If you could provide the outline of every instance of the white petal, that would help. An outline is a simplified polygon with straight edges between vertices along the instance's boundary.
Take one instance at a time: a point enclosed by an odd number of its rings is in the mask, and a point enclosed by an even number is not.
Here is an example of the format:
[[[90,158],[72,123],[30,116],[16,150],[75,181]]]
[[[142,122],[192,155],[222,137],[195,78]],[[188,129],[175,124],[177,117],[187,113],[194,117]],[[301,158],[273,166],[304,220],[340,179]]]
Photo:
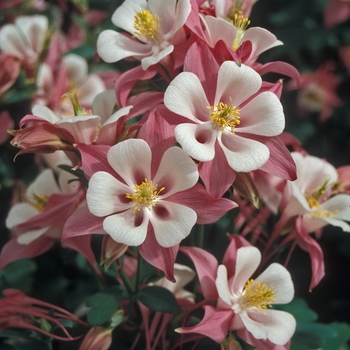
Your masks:
[[[142,43],[117,32],[112,30],[106,30],[101,32],[98,38],[97,43],[97,51],[99,55],[105,62],[110,63],[116,62],[128,57],[134,57],[140,59],[144,57],[152,55],[152,44],[146,43]]]
[[[240,110],[240,118],[241,123],[236,128],[237,132],[242,132],[265,136],[275,136],[280,134],[283,130],[285,126],[285,121],[282,104],[275,94],[271,92],[263,92],[253,99]]]
[[[217,277],[215,282],[216,286],[219,296],[226,304],[231,305],[231,296],[229,288],[228,283],[227,269],[225,265],[219,265],[217,273]]]
[[[61,120],[52,110],[45,106],[41,105],[35,105],[32,110],[33,115],[44,119],[54,124],[60,120]]]
[[[88,73],[88,64],[86,60],[82,57],[78,55],[74,54],[69,54],[63,57],[63,62],[66,68],[68,77],[70,81],[76,83],[80,83],[87,77]]]
[[[292,155],[297,167],[297,178],[295,182],[300,189],[303,194],[305,194],[309,191],[313,191],[318,188],[324,185],[325,181],[328,181],[328,184],[332,184],[336,182],[338,178],[337,172],[335,168],[331,164],[320,158],[313,156],[309,155],[305,156],[297,152],[293,152]]]
[[[216,136],[218,132],[214,130],[211,123],[197,124],[188,124],[186,123],[176,126],[175,131],[175,137],[178,143],[181,145],[185,152],[193,158],[203,162],[212,160],[215,155],[215,146]]]
[[[199,78],[194,74],[190,72],[182,72],[172,80],[165,92],[164,99],[164,103],[167,108],[172,111],[195,122],[204,121],[204,122],[209,120],[210,112],[207,107],[209,104]]]
[[[246,283],[258,267],[260,263],[261,259],[261,254],[258,248],[251,246],[246,247],[242,247],[237,250],[236,266],[235,273],[232,283],[231,290],[233,294],[237,294],[242,291]]]
[[[11,208],[8,214],[6,221],[6,227],[10,229],[15,227],[16,226],[25,222],[35,216],[39,214],[39,211],[36,209],[31,205],[27,203],[18,203]]]
[[[100,76],[96,74],[89,74],[83,84],[77,89],[78,98],[80,105],[85,106],[92,106],[93,101],[96,96],[104,91],[105,91],[106,88],[104,83]]]
[[[220,40],[222,40],[231,47],[233,45],[236,33],[236,28],[228,22],[220,18],[209,16],[205,16],[203,20],[206,29],[205,33],[207,38],[208,43],[211,47],[215,47],[215,44]]]
[[[147,177],[147,181],[151,180],[151,160],[152,154],[149,146],[143,139],[129,139],[112,146],[108,152],[107,157],[109,163],[113,168],[123,179],[132,189],[136,185],[140,185]]]
[[[121,28],[130,33],[133,34],[135,33],[135,29],[133,27],[135,20],[135,15],[144,9],[148,9],[148,4],[146,0],[125,0],[117,9],[113,14],[111,20],[117,27]]]
[[[155,236],[158,243],[163,247],[167,248],[172,247],[180,243],[185,238],[188,236],[197,219],[197,215],[193,209],[176,203],[161,201],[153,207],[150,216],[150,221],[154,229]]]
[[[192,8],[189,0],[178,0],[177,2],[176,11],[175,24],[173,27],[173,31],[175,32],[177,31],[184,26]],[[166,19],[170,22],[170,17],[174,15],[173,14],[169,14],[172,15]]]
[[[159,62],[165,57],[169,55],[174,49],[174,47],[173,45],[169,45],[162,50],[157,53],[154,53],[154,52],[147,57],[143,58],[141,61],[141,65],[143,70],[147,70],[150,66],[155,64]]]
[[[268,340],[277,345],[283,345],[287,343],[293,335],[295,331],[296,326],[296,322],[293,316],[286,312],[278,310],[270,310],[268,309],[263,312],[253,310],[248,312],[248,315],[241,315],[242,320],[245,326],[250,333],[257,339]]]
[[[101,123],[104,124],[107,119],[111,116],[114,108],[117,102],[116,95],[114,90],[110,89],[108,90],[104,90],[106,91],[100,93],[95,97],[93,102],[92,109],[94,115],[99,115],[101,118]]]
[[[234,61],[225,61],[220,67],[218,75],[217,90],[216,89],[215,104],[223,102],[229,105],[238,106],[249,98],[260,89],[262,82],[260,75],[251,68],[243,64],[239,67]]]
[[[103,227],[106,232],[117,242],[122,243],[126,245],[133,246],[138,246],[143,243],[146,237],[149,220],[147,213],[148,209],[144,208],[134,214],[133,213],[133,209],[128,210],[122,213],[117,214],[109,216],[103,220]]]
[[[335,213],[333,217],[331,218],[349,221],[350,221],[350,195],[346,194],[338,194],[340,195],[336,195],[323,203],[322,202],[322,207],[327,210]]]
[[[180,147],[170,147],[164,154],[162,158],[158,169],[153,181],[154,184],[158,184],[158,188],[164,187],[164,189],[160,194],[161,198],[165,198],[177,192],[183,191],[192,187],[196,184],[199,176],[196,164],[194,162]]]
[[[101,217],[115,213],[119,211],[126,210],[131,207],[130,200],[124,196],[128,193],[133,193],[132,189],[119,181],[109,173],[100,171],[94,174],[90,179],[86,197],[89,210],[93,215]]]
[[[49,228],[47,227],[39,229],[29,231],[21,235],[17,238],[17,242],[22,245],[27,245],[31,243],[38,238],[44,234]]]
[[[36,196],[43,196],[48,197],[54,193],[61,193],[61,190],[59,188],[55,179],[53,171],[51,169],[47,169],[40,173],[39,175],[35,180],[28,188],[26,194],[27,197],[31,202],[36,203],[37,201]]]
[[[274,292],[274,296],[276,300],[275,304],[284,304],[288,303],[293,299],[294,295],[294,285],[292,281],[291,276],[287,269],[283,266],[277,263],[271,263],[266,270],[255,279],[255,282],[259,282],[262,284],[266,284],[266,286]]]
[[[251,139],[240,137],[238,134],[234,135],[226,131],[222,135],[221,139],[222,140],[218,139],[220,145],[224,153],[229,164],[232,169],[238,172],[247,172],[258,169],[268,161],[270,154],[269,149],[265,145],[260,142]]]

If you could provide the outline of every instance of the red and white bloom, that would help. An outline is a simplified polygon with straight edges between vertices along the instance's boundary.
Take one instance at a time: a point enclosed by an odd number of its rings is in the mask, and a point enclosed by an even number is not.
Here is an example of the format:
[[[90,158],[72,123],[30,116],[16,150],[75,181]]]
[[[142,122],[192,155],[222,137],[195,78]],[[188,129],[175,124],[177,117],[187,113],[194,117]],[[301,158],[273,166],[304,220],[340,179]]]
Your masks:
[[[177,199],[173,202],[171,197],[179,192],[188,190],[196,184],[199,176],[195,163],[187,156],[183,150],[177,147],[172,147],[165,152],[157,169],[152,166],[152,153],[150,148],[144,140],[138,139],[129,139],[115,145],[110,148],[107,155],[108,162],[115,172],[114,174],[101,171],[94,173],[89,182],[89,187],[87,193],[87,204],[91,213],[98,217],[104,217],[103,228],[115,241],[132,246],[140,246],[145,240],[151,224],[153,228],[156,240],[160,246],[167,248],[179,244],[190,232],[197,219],[197,215],[194,210],[183,204]]]
[[[219,265],[218,270],[216,284],[219,296],[217,307],[220,309],[227,309],[233,312],[233,317],[231,322],[230,329],[240,329],[245,328],[257,339],[268,340],[277,345],[283,345],[287,343],[295,332],[296,322],[292,315],[283,311],[270,309],[271,305],[276,304],[285,304],[290,302],[294,296],[294,286],[289,272],[281,265],[277,263],[273,263],[261,274],[255,279],[250,279],[251,276],[259,266],[261,259],[260,251],[254,247],[243,247],[237,250],[236,270],[234,276],[228,276],[226,265]]]
[[[250,67],[243,65],[239,66],[231,61],[226,61],[220,66],[217,79],[216,92],[208,96],[203,88],[200,80],[194,73],[188,72],[180,73],[170,84],[165,93],[164,103],[168,109],[188,119],[190,123],[179,124],[175,129],[175,137],[185,151],[193,158],[203,162],[214,160],[216,143],[221,148],[230,167],[237,172],[247,172],[258,169],[266,163],[270,156],[269,148],[254,138],[259,136],[270,137],[278,135],[283,131],[285,123],[282,105],[274,93],[267,91],[257,94],[262,84],[261,77]]]
[[[343,231],[350,232],[350,225],[344,221],[350,221],[350,195],[346,194],[337,194],[332,197],[332,186],[338,182],[338,174],[336,169],[329,163],[317,157],[308,155],[304,157],[301,153],[295,152],[292,155],[297,167],[297,179],[293,182],[288,182],[287,190],[290,195],[283,215],[288,218],[295,216],[301,216],[303,229],[308,233],[314,232],[319,229],[329,224],[342,228]]]

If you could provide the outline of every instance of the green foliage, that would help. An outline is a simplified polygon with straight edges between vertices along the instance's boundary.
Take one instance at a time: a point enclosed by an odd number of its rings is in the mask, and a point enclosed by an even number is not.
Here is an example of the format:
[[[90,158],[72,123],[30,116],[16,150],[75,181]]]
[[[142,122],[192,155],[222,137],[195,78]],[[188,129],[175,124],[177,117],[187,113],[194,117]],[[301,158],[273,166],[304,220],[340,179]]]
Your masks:
[[[87,315],[88,322],[92,325],[102,325],[107,323],[111,321],[113,316],[118,310],[122,297],[123,293],[122,289],[118,288],[111,288],[111,289],[100,292],[86,299],[85,303],[87,307],[91,307]]]
[[[143,304],[149,308],[154,311],[168,313],[173,314],[177,312],[178,308],[178,304],[174,296],[168,289],[158,286],[148,286],[140,290],[139,294],[137,295],[137,299]]]
[[[37,265],[35,261],[28,259],[22,259],[11,263],[4,268],[0,273],[0,290],[2,291],[7,288],[12,288],[21,290],[30,291],[34,282],[34,274],[37,269]]]

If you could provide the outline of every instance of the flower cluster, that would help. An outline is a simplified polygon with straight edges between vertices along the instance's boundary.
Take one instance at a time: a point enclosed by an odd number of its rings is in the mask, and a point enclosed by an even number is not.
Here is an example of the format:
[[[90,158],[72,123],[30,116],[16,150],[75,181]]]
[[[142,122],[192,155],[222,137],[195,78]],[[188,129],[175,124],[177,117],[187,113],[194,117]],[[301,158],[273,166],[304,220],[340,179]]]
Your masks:
[[[3,63],[0,95],[4,101],[15,99],[17,86],[22,83],[30,93],[28,109],[14,122],[7,110],[0,114],[1,128],[10,129],[11,145],[17,148],[17,159],[34,152],[38,174],[26,187],[17,183],[5,226],[12,234],[0,252],[0,269],[5,271],[22,259],[37,259],[51,250],[63,255],[73,252],[89,264],[85,268],[97,283],[75,307],[75,315],[58,307],[27,297],[20,291],[5,289],[1,301],[6,307],[0,322],[0,328],[27,328],[57,340],[78,342],[79,349],[116,349],[122,342],[125,349],[179,349],[188,343],[194,347],[206,341],[226,349],[262,349],[289,350],[297,325],[296,317],[282,308],[294,299],[294,284],[286,266],[296,245],[310,254],[311,263],[310,291],[318,285],[325,273],[323,252],[317,241],[324,226],[331,225],[350,232],[350,197],[348,167],[337,169],[325,160],[308,154],[291,134],[284,132],[286,121],[281,99],[284,79],[288,79],[290,86],[301,87],[300,104],[320,113],[324,121],[339,102],[333,91],[338,80],[327,83],[330,73],[328,65],[315,79],[300,76],[296,68],[283,61],[260,62],[261,54],[283,44],[269,30],[251,25],[250,17],[255,1],[247,0],[124,0],[108,20],[105,12],[79,5],[80,19],[93,34],[95,50],[88,59],[78,53],[91,40],[75,21],[64,24],[72,5],[62,0],[54,12],[47,2],[34,1],[31,9],[41,13],[22,15],[10,6],[8,22],[0,28],[0,59]],[[220,260],[205,241],[217,242],[226,251]],[[334,93],[326,104],[323,97],[312,105],[308,102],[311,94],[328,94]],[[68,321],[76,327],[77,336],[71,336],[63,325]],[[287,248],[290,252],[283,262],[277,254]],[[226,219],[228,235],[217,234],[222,226]],[[34,339],[29,335],[23,341],[29,344]],[[14,305],[11,299],[18,299],[22,306]],[[321,82],[325,84],[322,92],[316,85]],[[264,79],[268,73],[277,79]],[[0,134],[0,143],[8,138]],[[51,314],[41,306],[53,309]],[[30,305],[35,301],[40,308]]]

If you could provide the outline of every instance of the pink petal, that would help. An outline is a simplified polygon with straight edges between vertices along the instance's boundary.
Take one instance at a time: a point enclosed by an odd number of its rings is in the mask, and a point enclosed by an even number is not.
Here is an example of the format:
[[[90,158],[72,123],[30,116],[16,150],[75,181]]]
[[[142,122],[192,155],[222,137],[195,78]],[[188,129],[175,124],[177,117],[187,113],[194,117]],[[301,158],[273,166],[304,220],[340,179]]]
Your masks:
[[[175,203],[162,201],[152,209],[152,213],[150,217],[150,221],[153,227],[155,236],[157,241],[162,247],[168,248],[179,244],[182,240],[188,236],[197,219],[195,211],[188,207]]]

